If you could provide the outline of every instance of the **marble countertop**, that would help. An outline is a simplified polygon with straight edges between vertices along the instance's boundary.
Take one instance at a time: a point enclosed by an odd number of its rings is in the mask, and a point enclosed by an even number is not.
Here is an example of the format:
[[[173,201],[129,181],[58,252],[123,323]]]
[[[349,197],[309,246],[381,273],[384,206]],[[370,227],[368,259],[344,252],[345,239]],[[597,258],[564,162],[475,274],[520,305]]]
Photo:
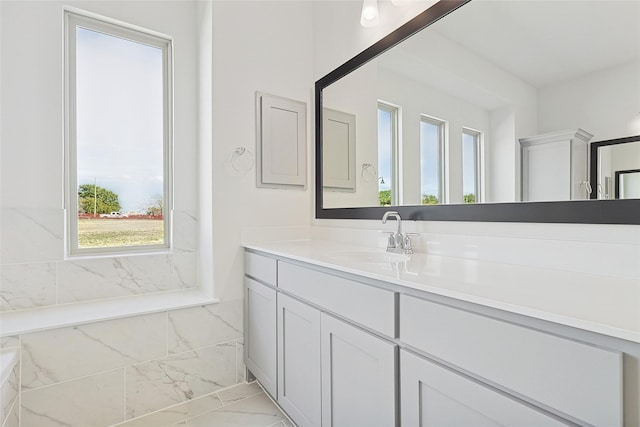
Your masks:
[[[403,262],[391,261],[374,262],[378,258],[384,258],[385,249],[371,248],[324,240],[297,240],[243,245],[249,249],[354,274],[452,298],[627,340],[640,344],[640,281],[631,279],[543,268],[417,253],[410,255],[408,260]]]

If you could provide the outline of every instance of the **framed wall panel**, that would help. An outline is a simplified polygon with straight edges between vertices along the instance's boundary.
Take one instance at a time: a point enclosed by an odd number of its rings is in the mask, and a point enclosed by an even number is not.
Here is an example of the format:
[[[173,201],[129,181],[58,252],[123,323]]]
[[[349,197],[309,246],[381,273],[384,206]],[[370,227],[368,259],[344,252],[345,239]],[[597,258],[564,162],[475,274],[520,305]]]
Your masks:
[[[257,187],[297,187],[304,190],[306,183],[306,103],[263,93],[257,92],[256,96],[257,114]]]

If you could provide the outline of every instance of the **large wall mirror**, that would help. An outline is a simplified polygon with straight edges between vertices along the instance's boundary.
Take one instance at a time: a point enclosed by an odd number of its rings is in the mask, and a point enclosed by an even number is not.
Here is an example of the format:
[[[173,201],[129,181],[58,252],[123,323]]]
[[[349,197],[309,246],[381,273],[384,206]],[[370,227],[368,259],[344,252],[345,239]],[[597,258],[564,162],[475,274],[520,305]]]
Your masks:
[[[385,210],[396,209],[406,219],[485,221],[640,224],[640,195],[635,193],[640,177],[640,68],[640,1],[575,0],[547,2],[530,0],[495,1],[477,0],[446,0],[440,2],[316,82],[316,214],[317,218],[380,219]]]

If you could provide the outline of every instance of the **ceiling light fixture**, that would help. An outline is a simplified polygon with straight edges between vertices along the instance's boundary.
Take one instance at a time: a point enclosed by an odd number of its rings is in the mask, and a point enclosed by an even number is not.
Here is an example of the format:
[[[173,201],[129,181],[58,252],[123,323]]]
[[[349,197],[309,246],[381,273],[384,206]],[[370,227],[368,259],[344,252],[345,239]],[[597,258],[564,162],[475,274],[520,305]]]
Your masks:
[[[411,0],[391,0],[391,3],[395,6],[403,6],[409,4]]]
[[[363,27],[367,28],[371,28],[377,26],[379,22],[378,0],[364,0],[361,15],[360,23]]]

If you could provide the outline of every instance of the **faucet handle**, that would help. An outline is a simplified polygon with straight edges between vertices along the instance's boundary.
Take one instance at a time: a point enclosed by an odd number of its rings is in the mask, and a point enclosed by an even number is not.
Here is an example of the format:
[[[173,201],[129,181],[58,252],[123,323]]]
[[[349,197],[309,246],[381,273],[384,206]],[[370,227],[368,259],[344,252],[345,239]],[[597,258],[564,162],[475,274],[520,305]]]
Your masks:
[[[381,231],[381,233],[388,234],[387,248],[395,248],[396,246],[396,234],[393,232],[385,231]]]

